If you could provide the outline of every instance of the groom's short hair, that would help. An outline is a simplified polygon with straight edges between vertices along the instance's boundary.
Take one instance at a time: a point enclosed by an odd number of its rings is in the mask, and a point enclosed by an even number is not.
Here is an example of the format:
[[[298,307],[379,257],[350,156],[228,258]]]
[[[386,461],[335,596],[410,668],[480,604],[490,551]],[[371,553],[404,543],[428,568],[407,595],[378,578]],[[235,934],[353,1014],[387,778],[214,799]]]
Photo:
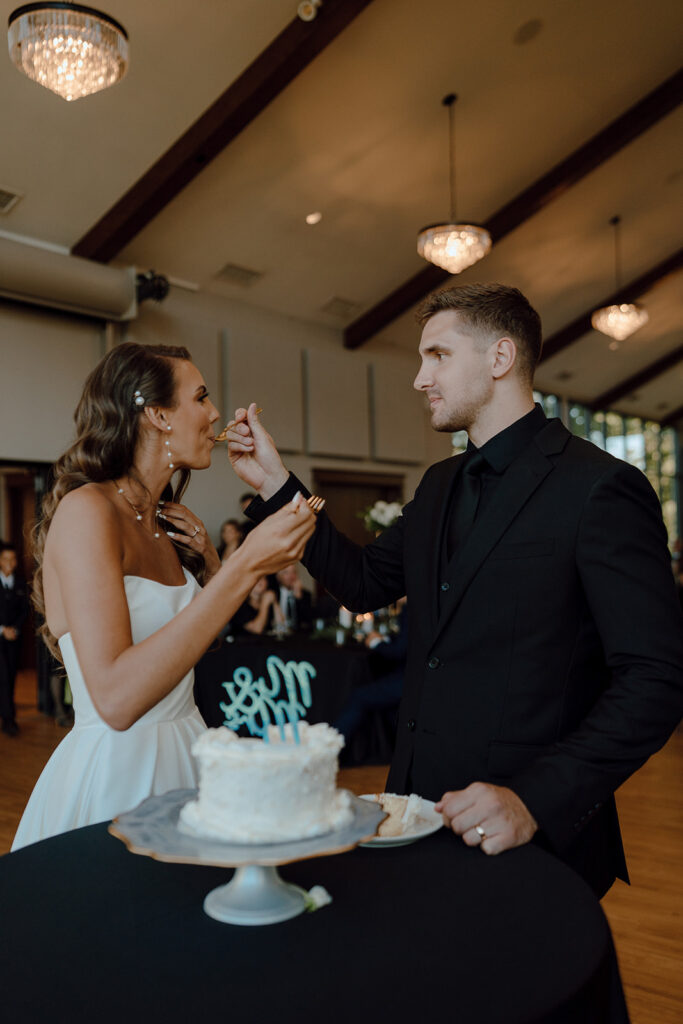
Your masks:
[[[542,344],[542,329],[540,316],[527,299],[517,288],[495,283],[477,284],[452,287],[432,293],[419,306],[416,314],[418,322],[422,327],[437,313],[445,311],[457,312],[466,324],[485,335],[488,343],[492,334],[509,337],[516,343],[518,352],[517,366],[520,376],[530,384],[533,380],[534,372],[540,357]]]

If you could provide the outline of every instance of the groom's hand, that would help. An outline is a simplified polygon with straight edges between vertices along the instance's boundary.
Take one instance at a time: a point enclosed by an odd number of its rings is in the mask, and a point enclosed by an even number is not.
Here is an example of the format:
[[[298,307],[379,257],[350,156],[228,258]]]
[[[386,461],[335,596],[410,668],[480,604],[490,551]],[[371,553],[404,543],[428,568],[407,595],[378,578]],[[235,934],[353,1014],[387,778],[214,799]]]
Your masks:
[[[276,493],[288,479],[288,475],[271,437],[260,423],[256,411],[256,404],[252,403],[247,409],[236,409],[233,426],[228,433],[228,452],[232,466],[238,476],[249,486],[258,492],[265,501]]]
[[[479,845],[486,854],[496,854],[528,842],[538,829],[537,823],[523,802],[511,789],[481,782],[474,782],[463,790],[447,792],[435,806],[436,811],[442,813],[445,825],[462,837],[464,842],[470,846]]]

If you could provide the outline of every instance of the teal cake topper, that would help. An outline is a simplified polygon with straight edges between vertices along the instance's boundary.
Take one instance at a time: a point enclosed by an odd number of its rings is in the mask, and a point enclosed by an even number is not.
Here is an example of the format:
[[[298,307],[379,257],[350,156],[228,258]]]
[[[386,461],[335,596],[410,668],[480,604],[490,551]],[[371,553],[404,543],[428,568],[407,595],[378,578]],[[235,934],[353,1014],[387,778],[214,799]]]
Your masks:
[[[316,669],[307,661],[284,661],[276,655],[269,655],[266,661],[267,680],[263,677],[254,678],[252,671],[247,667],[236,667],[232,680],[221,684],[230,698],[229,703],[221,701],[219,705],[225,716],[224,724],[235,732],[245,725],[251,736],[259,736],[268,743],[268,726],[274,724],[279,728],[281,739],[285,739],[284,727],[286,722],[290,722],[295,742],[299,743],[298,720],[304,717],[312,702],[311,681],[316,675]]]

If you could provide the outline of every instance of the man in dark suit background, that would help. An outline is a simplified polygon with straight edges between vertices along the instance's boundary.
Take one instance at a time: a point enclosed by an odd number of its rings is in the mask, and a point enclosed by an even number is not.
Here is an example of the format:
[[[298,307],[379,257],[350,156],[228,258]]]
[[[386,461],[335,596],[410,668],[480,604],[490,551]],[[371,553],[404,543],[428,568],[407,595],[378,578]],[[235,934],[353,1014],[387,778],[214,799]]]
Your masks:
[[[28,612],[28,599],[25,581],[17,573],[18,561],[15,546],[0,542],[0,713],[2,732],[15,737],[19,731],[16,721],[14,698],[14,688],[18,665],[20,645],[21,628]]]
[[[310,630],[312,623],[312,600],[311,593],[304,586],[298,575],[297,566],[293,564],[279,571],[275,577],[277,585],[277,598],[286,624],[293,632]]]
[[[672,577],[664,525],[656,496],[643,473],[569,433],[559,420],[548,420],[533,400],[533,374],[541,351],[541,320],[519,290],[489,283],[453,288],[430,296],[420,309],[422,366],[413,385],[429,399],[433,429],[468,432],[468,451],[430,467],[399,521],[365,549],[350,543],[322,513],[302,561],[336,598],[353,611],[374,610],[407,593],[412,612],[397,743],[386,788],[436,799],[448,824],[467,843],[493,855],[534,839],[570,863],[602,895],[617,876],[628,880],[614,798],[615,789],[667,740],[683,711],[683,624]],[[252,404],[231,432],[230,451],[235,471],[260,494],[248,512],[258,522],[304,487],[286,471]]]

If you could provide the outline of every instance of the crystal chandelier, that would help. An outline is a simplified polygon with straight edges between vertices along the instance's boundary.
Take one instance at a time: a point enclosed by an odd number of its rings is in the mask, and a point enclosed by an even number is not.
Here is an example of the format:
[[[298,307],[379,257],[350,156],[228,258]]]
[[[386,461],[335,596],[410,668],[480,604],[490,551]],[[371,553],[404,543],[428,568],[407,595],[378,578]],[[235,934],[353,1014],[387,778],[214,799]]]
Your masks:
[[[625,302],[602,307],[592,313],[591,324],[595,329],[619,342],[626,339],[648,322],[649,316],[646,310],[638,304]],[[616,292],[620,292],[621,284],[621,271],[619,227],[621,220],[620,216],[614,216],[609,222],[614,228],[615,266]]]
[[[456,94],[450,94],[441,101],[449,110],[449,159],[450,173],[451,217],[450,222],[428,225],[419,232],[417,243],[418,254],[426,260],[453,274],[458,273],[482,259],[490,251],[492,243],[489,232],[483,227],[457,222],[455,211],[455,155],[454,132],[454,105],[457,98]]]
[[[69,101],[95,93],[115,84],[123,78],[128,66],[128,38],[125,29],[111,17],[89,7],[67,3],[30,3],[17,8],[9,17],[8,43],[10,56],[15,66],[31,79]]]

